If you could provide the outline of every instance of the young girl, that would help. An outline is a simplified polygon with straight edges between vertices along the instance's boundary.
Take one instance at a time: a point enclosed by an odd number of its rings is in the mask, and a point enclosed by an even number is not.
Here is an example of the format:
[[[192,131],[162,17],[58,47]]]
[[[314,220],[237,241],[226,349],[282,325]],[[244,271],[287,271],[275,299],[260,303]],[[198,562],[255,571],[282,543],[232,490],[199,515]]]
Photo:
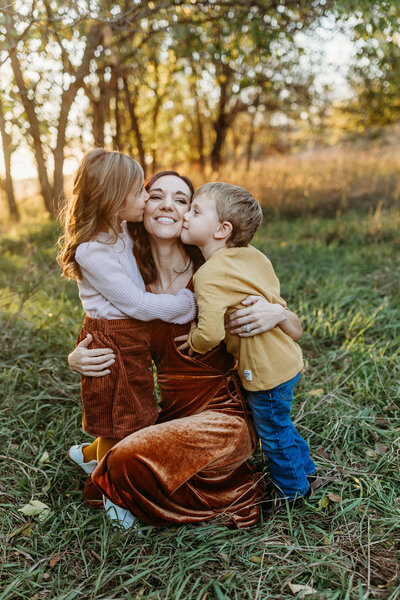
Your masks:
[[[168,294],[155,295],[147,292],[132,252],[132,240],[127,230],[126,221],[139,222],[143,220],[143,211],[148,195],[144,188],[143,170],[136,161],[119,152],[110,152],[97,148],[87,153],[81,161],[74,178],[73,193],[65,212],[65,230],[58,258],[64,277],[77,279],[80,297],[86,314],[77,342],[87,339],[97,348],[112,347],[115,361],[107,378],[82,377],[81,392],[83,407],[83,430],[97,438],[93,443],[71,446],[68,457],[90,474],[107,451],[121,439],[134,432],[155,422],[158,414],[153,387],[153,374],[148,335],[142,321],[158,319],[180,324],[190,322],[196,314],[195,296],[187,289],[181,290],[176,296]]]

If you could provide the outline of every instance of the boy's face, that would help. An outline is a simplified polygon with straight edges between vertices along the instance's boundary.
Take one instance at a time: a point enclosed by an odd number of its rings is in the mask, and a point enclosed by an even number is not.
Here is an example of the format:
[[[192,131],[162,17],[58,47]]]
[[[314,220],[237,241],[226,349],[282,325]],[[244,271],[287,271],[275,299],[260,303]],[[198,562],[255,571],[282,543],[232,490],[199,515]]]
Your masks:
[[[194,198],[189,211],[184,215],[184,222],[181,235],[181,239],[183,243],[203,247],[213,240],[216,231],[221,223],[218,216],[214,199],[203,194]]]

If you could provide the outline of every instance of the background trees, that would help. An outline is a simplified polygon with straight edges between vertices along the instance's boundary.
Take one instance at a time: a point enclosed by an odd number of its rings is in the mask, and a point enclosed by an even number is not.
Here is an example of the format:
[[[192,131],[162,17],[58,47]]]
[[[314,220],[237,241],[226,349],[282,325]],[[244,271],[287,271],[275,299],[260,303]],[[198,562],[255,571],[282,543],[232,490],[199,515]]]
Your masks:
[[[5,169],[5,186],[10,214],[18,219],[18,210],[13,196],[10,165],[13,149],[22,142],[28,144],[35,159],[43,202],[50,215],[55,216],[64,192],[64,162],[94,144],[106,145],[130,153],[139,160],[147,172],[157,170],[160,165],[173,166],[185,163],[216,174],[227,160],[250,166],[254,156],[263,157],[271,148],[288,149],[291,141],[281,133],[306,124],[311,113],[320,110],[321,98],[314,85],[315,72],[307,68],[299,34],[321,26],[321,18],[327,15],[350,26],[358,51],[358,58],[351,72],[352,100],[346,105],[364,126],[398,120],[399,102],[399,9],[396,2],[317,1],[312,3],[293,0],[260,0],[248,2],[243,0],[166,0],[118,2],[99,0],[93,2],[50,0],[0,0],[0,56],[3,87],[0,100],[0,123]]]

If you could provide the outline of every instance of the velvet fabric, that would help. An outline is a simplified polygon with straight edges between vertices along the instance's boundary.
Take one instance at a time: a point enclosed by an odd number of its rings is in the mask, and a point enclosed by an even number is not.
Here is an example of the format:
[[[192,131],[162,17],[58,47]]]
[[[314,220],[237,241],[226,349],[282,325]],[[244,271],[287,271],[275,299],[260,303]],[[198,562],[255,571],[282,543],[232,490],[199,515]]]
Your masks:
[[[114,503],[129,510],[145,522],[156,525],[195,523],[217,518],[223,522],[241,527],[254,524],[259,518],[259,504],[264,493],[259,477],[247,461],[254,449],[256,439],[252,423],[249,418],[232,356],[227,353],[223,344],[206,354],[190,357],[177,351],[174,337],[188,333],[189,325],[174,325],[156,320],[147,324],[153,358],[157,367],[162,404],[158,422],[127,437],[111,449],[92,474],[92,480],[99,490]]]
[[[154,388],[153,370],[150,352],[150,341],[145,322],[134,319],[94,319],[86,315],[76,343],[80,343],[89,333],[94,337],[90,348],[111,348],[115,355],[115,362],[110,368],[110,375],[105,377],[81,377],[81,394],[83,406],[82,426],[84,431],[94,436],[121,439],[134,432],[155,423],[158,416],[158,411]]]

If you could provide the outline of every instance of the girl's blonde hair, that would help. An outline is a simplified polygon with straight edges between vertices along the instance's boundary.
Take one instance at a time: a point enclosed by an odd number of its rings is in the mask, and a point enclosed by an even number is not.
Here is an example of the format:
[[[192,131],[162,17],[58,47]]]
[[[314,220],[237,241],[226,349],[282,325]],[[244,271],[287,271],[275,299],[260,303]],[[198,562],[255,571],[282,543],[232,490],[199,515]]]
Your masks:
[[[144,181],[143,170],[136,161],[123,153],[96,148],[86,153],[81,162],[74,176],[72,196],[63,210],[62,219],[64,226],[64,234],[59,241],[60,251],[57,258],[64,277],[81,279],[82,274],[79,266],[75,259],[76,248],[82,243],[91,241],[101,232],[110,233],[109,243],[114,244],[121,230],[118,215],[124,206],[125,200],[130,190],[135,187],[139,193]]]

